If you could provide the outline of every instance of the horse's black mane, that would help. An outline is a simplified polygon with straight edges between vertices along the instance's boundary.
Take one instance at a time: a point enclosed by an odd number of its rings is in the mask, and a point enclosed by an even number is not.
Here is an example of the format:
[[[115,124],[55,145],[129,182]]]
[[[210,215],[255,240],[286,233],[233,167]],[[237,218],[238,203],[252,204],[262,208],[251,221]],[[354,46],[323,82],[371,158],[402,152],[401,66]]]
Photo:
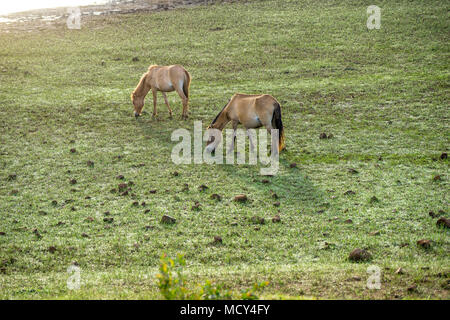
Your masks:
[[[217,120],[220,115],[223,111],[230,101],[231,100],[229,100],[222,109],[217,115],[213,121],[212,121],[211,125],[213,125]]]

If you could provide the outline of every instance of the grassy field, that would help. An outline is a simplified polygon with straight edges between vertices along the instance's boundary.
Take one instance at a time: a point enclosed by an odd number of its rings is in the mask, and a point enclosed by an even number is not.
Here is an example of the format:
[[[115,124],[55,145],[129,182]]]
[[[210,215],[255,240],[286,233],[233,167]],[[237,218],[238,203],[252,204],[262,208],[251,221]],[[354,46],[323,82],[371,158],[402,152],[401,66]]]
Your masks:
[[[148,13],[83,18],[81,30],[69,30],[62,24],[56,29],[43,28],[29,33],[0,33],[0,299],[127,299],[132,298],[161,299],[156,280],[160,255],[184,254],[187,264],[184,271],[190,287],[208,279],[236,292],[259,281],[269,281],[260,298],[449,299],[450,241],[448,229],[438,228],[429,212],[448,217],[449,191],[449,162],[440,155],[449,151],[449,3],[445,1],[376,1],[381,10],[381,30],[367,30],[367,7],[372,1],[251,1]],[[287,150],[280,155],[280,173],[270,178],[260,176],[258,165],[174,165],[171,160],[171,132],[179,127],[192,131],[194,120],[202,120],[205,128],[235,92],[272,94],[281,103]],[[144,116],[135,121],[129,95],[150,64],[182,64],[192,75],[189,121],[181,121],[181,101],[175,93],[168,94],[175,118],[170,119],[160,94],[157,120],[151,117],[151,99],[147,99]],[[373,264],[381,269],[381,290],[366,288],[367,268]],[[74,263],[81,267],[81,289],[67,289],[68,267]],[[348,260],[349,253],[356,248],[366,249],[372,255],[371,261],[356,263]],[[117,185],[133,181],[129,195],[121,196]],[[159,223],[164,213],[178,219],[174,226]],[[233,196],[244,193],[249,197],[248,203],[235,203]],[[432,240],[428,250],[415,243],[422,238]],[[254,216],[264,217],[267,223],[256,226],[250,218]],[[223,238],[221,246],[212,244],[215,235]],[[331,139],[319,139],[320,133],[333,134]],[[214,192],[222,197],[221,202],[210,198]],[[201,210],[190,209],[198,200]],[[279,214],[281,223],[271,222]],[[401,266],[403,274],[394,273]]]

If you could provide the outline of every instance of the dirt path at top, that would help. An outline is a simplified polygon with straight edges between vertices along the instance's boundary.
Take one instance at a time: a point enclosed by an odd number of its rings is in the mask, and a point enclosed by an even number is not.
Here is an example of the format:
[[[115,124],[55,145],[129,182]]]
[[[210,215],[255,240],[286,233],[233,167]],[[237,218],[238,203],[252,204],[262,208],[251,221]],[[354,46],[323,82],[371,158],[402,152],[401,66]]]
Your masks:
[[[171,10],[176,8],[210,4],[218,1],[210,0],[117,0],[113,0],[106,4],[100,5],[96,5],[80,6],[81,15],[82,19],[98,16],[116,14],[130,14],[140,12]],[[69,16],[68,7],[59,7],[61,8],[39,9],[5,15],[0,15],[0,32],[29,32],[60,27],[65,24]]]

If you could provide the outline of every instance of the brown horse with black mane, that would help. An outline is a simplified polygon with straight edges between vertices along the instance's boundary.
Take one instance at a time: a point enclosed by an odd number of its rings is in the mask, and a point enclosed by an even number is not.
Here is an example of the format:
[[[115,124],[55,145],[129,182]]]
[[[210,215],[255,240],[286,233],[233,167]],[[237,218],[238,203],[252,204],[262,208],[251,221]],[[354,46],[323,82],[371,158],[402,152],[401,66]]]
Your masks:
[[[266,94],[258,95],[242,94],[236,93],[232,97],[222,110],[216,117],[208,128],[217,129],[222,131],[229,122],[232,121],[232,126],[234,131],[233,142],[238,124],[242,124],[246,129],[264,127],[271,133],[271,129],[278,129],[279,144],[278,147],[280,152],[285,146],[285,141],[283,125],[281,119],[281,109],[280,105],[276,99],[270,95]],[[208,142],[208,146],[215,140],[211,137]],[[234,143],[232,143],[230,149],[231,151],[234,147]],[[251,148],[253,144],[249,135]]]
[[[151,88],[153,95],[153,106],[154,104],[153,114],[154,118],[157,114],[156,106],[157,104],[157,91],[161,92],[168,108],[170,117],[172,117],[172,112],[167,99],[166,92],[176,91],[182,100],[183,108],[182,118],[187,120],[188,114],[188,110],[189,88],[191,80],[190,74],[180,65],[163,66],[151,65],[146,73],[141,78],[137,86],[130,96],[134,106],[134,114],[136,118],[141,115],[144,104],[145,97]]]

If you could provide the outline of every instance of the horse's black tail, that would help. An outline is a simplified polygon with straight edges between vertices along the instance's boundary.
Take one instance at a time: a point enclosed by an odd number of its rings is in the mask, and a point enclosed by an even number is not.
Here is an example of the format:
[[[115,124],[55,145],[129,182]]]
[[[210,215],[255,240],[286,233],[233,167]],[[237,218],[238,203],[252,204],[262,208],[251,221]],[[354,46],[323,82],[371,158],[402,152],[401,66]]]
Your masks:
[[[190,75],[186,70],[185,73],[185,80],[183,84],[183,93],[185,94],[186,98],[189,98],[189,90],[191,79]]]
[[[281,117],[281,109],[280,104],[277,102],[274,104],[275,108],[273,113],[272,124],[274,128],[279,130],[279,152],[285,148],[285,141],[284,130]]]

